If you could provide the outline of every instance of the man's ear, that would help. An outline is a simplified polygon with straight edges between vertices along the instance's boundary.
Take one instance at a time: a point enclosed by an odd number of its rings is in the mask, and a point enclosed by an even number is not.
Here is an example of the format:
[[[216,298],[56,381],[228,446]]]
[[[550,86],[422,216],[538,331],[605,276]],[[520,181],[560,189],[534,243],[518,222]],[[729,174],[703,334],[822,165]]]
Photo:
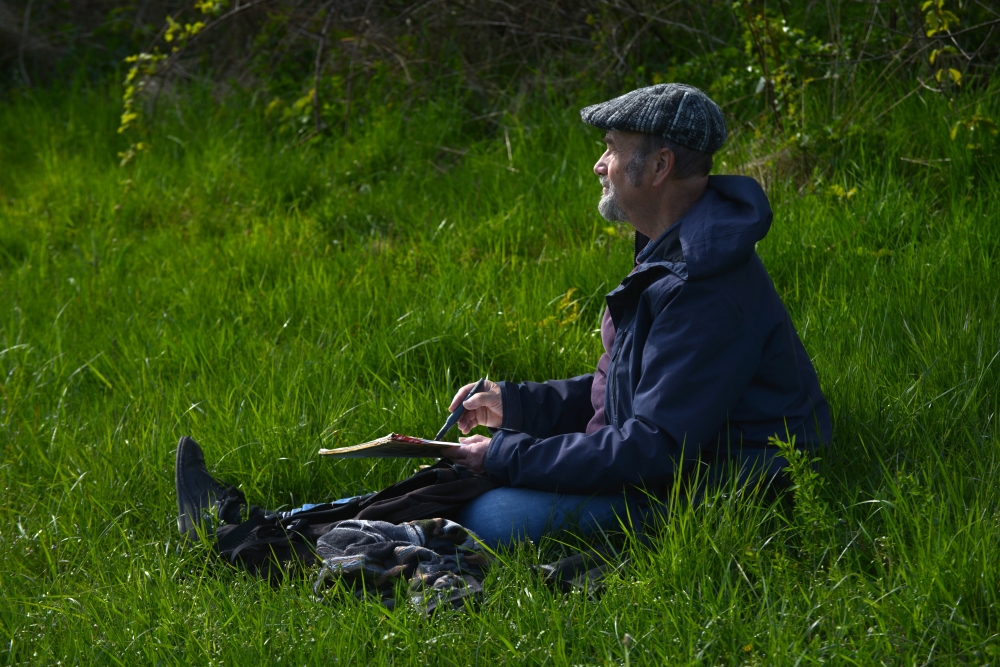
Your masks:
[[[665,147],[657,151],[654,167],[654,177],[652,183],[653,187],[658,187],[664,183],[672,176],[675,165],[675,154],[669,149]]]

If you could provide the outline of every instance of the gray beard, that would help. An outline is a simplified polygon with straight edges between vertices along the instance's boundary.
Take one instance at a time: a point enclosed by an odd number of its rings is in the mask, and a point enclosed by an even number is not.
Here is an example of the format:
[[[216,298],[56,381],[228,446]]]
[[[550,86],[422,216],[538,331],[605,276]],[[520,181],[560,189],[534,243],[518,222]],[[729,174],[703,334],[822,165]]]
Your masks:
[[[628,222],[627,215],[618,202],[614,189],[609,182],[607,185],[608,189],[607,193],[602,195],[598,205],[598,210],[601,216],[610,222]]]

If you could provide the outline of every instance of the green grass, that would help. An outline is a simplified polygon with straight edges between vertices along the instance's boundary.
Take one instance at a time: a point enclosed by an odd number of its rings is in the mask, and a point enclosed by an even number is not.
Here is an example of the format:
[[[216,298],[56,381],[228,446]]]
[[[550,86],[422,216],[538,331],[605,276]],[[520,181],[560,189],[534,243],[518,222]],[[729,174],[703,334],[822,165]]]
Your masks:
[[[216,564],[204,548],[179,549],[174,519],[173,452],[180,434],[200,440],[220,477],[240,483],[253,503],[274,507],[376,489],[408,475],[415,461],[318,461],[317,448],[351,444],[392,431],[430,435],[441,424],[450,395],[461,383],[488,373],[493,379],[540,380],[589,372],[598,358],[601,299],[630,268],[630,236],[596,214],[598,133],[579,124],[574,107],[540,103],[499,119],[502,127],[464,114],[460,96],[385,108],[363,118],[346,141],[293,147],[253,109],[200,97],[162,104],[150,152],[123,169],[113,93],[77,91],[6,100],[0,107],[0,553],[0,661],[6,664],[500,664],[983,664],[1000,662],[1000,435],[996,421],[1000,400],[1000,237],[996,140],[987,135],[978,151],[947,135],[960,110],[930,96],[912,96],[864,132],[845,140],[813,173],[771,173],[775,225],[758,249],[812,356],[835,415],[836,442],[824,456],[818,504],[797,511],[724,494],[697,510],[679,508],[655,531],[650,546],[627,542],[631,564],[612,578],[600,599],[551,593],[527,568],[556,549],[525,547],[503,557],[486,580],[487,599],[476,609],[424,619],[404,605],[394,611],[342,596],[320,604],[302,579],[275,589]],[[743,134],[719,157],[721,171],[756,157],[765,142]],[[981,92],[983,113],[1000,117],[999,95]]]

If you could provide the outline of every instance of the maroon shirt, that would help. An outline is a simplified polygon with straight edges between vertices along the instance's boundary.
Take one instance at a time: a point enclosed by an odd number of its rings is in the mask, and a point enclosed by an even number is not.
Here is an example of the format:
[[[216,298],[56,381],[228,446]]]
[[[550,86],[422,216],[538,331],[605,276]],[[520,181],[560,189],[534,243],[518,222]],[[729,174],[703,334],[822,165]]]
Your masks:
[[[608,369],[610,364],[610,354],[613,347],[616,334],[616,329],[607,307],[605,307],[600,329],[604,352],[600,358],[594,374],[591,395],[591,400],[595,413],[586,428],[585,433],[591,434],[607,425],[605,419],[605,401]],[[649,240],[641,236],[636,232],[635,258],[633,267],[629,275],[637,269],[640,263],[638,259],[639,254],[646,246]],[[640,238],[645,241],[640,244]]]
[[[610,360],[610,353],[614,343],[616,331],[613,321],[606,306],[601,324],[601,338],[605,352],[601,356],[594,374],[591,395],[591,400],[595,413],[586,428],[586,434],[592,434],[606,425],[605,418],[605,400],[607,376]]]

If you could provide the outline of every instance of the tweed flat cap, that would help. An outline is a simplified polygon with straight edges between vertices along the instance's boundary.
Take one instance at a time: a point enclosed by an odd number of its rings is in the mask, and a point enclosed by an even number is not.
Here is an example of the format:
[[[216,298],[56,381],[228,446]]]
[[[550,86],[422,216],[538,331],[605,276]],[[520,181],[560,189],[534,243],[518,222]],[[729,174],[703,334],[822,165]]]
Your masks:
[[[702,91],[686,84],[668,83],[637,89],[618,97],[602,103],[585,107],[580,112],[582,120],[601,129],[646,133],[657,135],[681,145],[709,154],[715,153],[725,142],[727,134],[725,122],[721,109]]]

